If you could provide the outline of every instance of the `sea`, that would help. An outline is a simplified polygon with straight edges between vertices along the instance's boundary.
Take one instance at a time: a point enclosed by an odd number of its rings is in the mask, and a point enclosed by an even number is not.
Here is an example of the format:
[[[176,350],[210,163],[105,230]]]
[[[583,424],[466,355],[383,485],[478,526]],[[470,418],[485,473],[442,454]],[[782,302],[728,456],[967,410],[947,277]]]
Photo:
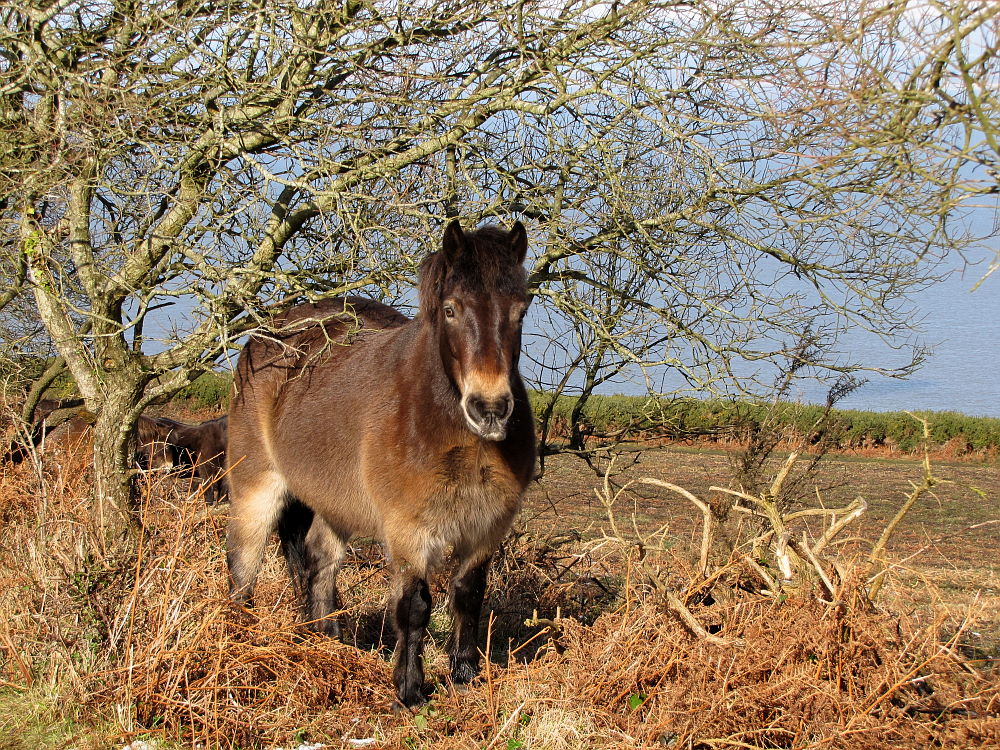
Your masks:
[[[902,381],[873,375],[866,384],[839,402],[838,408],[878,411],[917,410],[954,411],[973,416],[1000,417],[1000,270],[977,285],[986,269],[980,265],[963,273],[959,272],[915,295],[917,339],[929,348],[930,356],[915,374]],[[804,400],[816,400],[816,394],[802,393]]]
[[[920,346],[930,352],[919,369],[904,379],[893,378],[871,372],[858,373],[865,383],[836,403],[837,408],[882,412],[893,411],[953,411],[972,416],[1000,417],[1000,270],[985,279],[986,263],[962,271],[957,269],[945,279],[912,296],[914,313],[910,321],[914,333],[908,343]],[[876,336],[858,331],[848,331],[837,346],[850,360],[875,367],[892,368],[909,361],[910,349],[892,351]],[[802,380],[793,384],[785,398],[802,403],[825,403],[828,386],[812,380]],[[598,392],[643,395],[646,391],[641,378],[633,376],[598,387]],[[697,392],[685,389],[683,381],[669,373],[654,375],[663,391],[698,396]]]

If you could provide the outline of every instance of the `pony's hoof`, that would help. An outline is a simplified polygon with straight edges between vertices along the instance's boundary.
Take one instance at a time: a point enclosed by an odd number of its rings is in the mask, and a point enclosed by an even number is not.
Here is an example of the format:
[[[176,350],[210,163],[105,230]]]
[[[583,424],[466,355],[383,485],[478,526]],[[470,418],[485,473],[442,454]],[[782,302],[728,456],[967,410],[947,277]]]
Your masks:
[[[464,661],[453,661],[451,671],[451,681],[457,685],[461,684],[466,685],[476,679],[480,671],[478,663],[462,660]]]
[[[391,710],[393,714],[398,715],[405,713],[413,714],[417,712],[422,706],[428,702],[426,697],[421,692],[417,697],[410,699],[413,702],[404,703],[398,696],[391,702]]]
[[[428,702],[428,695],[423,684],[418,685],[409,685],[402,689],[397,689],[393,705],[409,711],[418,709]]]
[[[241,627],[248,628],[252,627],[257,623],[259,619],[255,612],[251,608],[252,605],[236,601],[231,600],[229,604],[228,613],[228,618],[230,622]]]
[[[336,619],[328,618],[308,621],[300,624],[298,629],[303,639],[310,634],[314,634],[341,641],[341,630],[339,624]]]

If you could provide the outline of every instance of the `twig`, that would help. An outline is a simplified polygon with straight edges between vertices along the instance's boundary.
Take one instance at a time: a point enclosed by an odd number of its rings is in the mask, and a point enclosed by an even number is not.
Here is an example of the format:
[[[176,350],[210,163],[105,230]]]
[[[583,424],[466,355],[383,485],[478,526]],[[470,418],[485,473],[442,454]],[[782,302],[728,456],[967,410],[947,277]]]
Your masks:
[[[781,572],[784,583],[792,582],[793,577],[793,573],[791,557],[788,553],[791,539],[790,532],[786,530],[782,530],[775,544],[774,553],[778,567]]]
[[[889,571],[902,566],[903,564],[943,541],[962,535],[969,531],[975,530],[979,528],[1000,524],[1000,519],[992,519],[967,526],[957,531],[937,537],[906,557],[888,566],[874,576],[868,579],[868,583],[874,582],[876,578],[882,576]]]
[[[715,645],[724,646],[741,645],[742,641],[735,639],[725,639],[709,633],[688,608],[667,586],[646,559],[644,541],[639,539],[639,563],[647,577],[670,607],[695,636]],[[611,465],[609,465],[604,481],[604,491],[595,489],[595,493],[600,501],[605,507],[614,538],[623,546],[632,546],[619,531],[613,508],[615,502],[632,484],[645,482],[648,480],[635,480],[625,485],[612,496],[610,486]],[[656,480],[649,480],[650,484],[676,490],[689,499],[693,499],[697,505],[700,501],[685,490],[674,485]]]
[[[521,712],[529,702],[527,700],[520,703],[509,715],[502,726],[498,729],[493,738],[487,745],[485,745],[483,750],[488,750],[496,745],[511,724],[519,718]]]
[[[751,495],[747,493],[717,486],[711,486],[709,490],[732,495],[746,500],[753,503],[759,507],[761,511],[755,511],[756,515],[761,515],[767,518],[776,534],[780,537],[786,531],[786,523],[774,503],[768,499]],[[786,465],[790,470],[790,466],[786,461]]]
[[[914,490],[908,496],[891,521],[887,524],[871,552],[869,558],[870,565],[869,574],[877,565],[881,565],[881,570],[875,575],[870,577],[871,586],[869,590],[869,598],[875,600],[883,585],[889,568],[885,561],[883,554],[886,546],[899,524],[919,498],[925,493],[931,490],[939,481],[932,473],[929,454],[929,425],[927,420],[907,412],[905,412],[922,424],[924,441],[923,476],[923,481],[921,485],[913,484]]]
[[[688,608],[663,582],[651,568],[645,560],[640,560],[641,566],[658,591],[664,598],[669,606],[695,636],[715,645],[722,646],[734,646],[743,645],[743,641],[739,639],[726,639],[709,633]]]
[[[496,716],[496,698],[494,690],[491,655],[491,651],[494,622],[494,613],[491,609],[489,616],[487,628],[486,647],[484,655],[485,667],[485,675],[488,691],[488,703],[491,716]]]
[[[703,578],[708,578],[709,555],[714,527],[714,515],[710,506],[687,490],[677,485],[652,478],[642,478],[635,481],[639,483],[664,488],[677,493],[688,500],[701,510],[703,517],[702,537],[699,564],[699,570]]]
[[[752,554],[744,554],[741,559],[746,564],[763,579],[768,588],[767,593],[772,596],[777,594],[779,590],[777,583],[763,567],[754,559]]]
[[[34,682],[31,671],[27,666],[20,656],[10,637],[9,630],[9,625],[6,624],[2,633],[6,648],[9,652],[10,656],[15,662],[25,682],[25,685],[19,686],[13,686],[20,689],[33,687]]]
[[[784,463],[773,481],[769,491],[769,497],[774,498],[779,497],[783,485],[795,463],[800,455],[798,451],[793,451],[787,457]]]
[[[867,502],[862,496],[858,496],[852,503],[842,509],[836,511],[837,513],[842,512],[847,513],[843,517],[833,523],[816,543],[812,549],[812,553],[816,555],[820,555],[827,545],[850,523],[867,511],[868,506]]]
[[[838,598],[834,587],[813,550],[809,547],[807,533],[803,530],[802,547],[808,559],[811,563],[834,601]]]

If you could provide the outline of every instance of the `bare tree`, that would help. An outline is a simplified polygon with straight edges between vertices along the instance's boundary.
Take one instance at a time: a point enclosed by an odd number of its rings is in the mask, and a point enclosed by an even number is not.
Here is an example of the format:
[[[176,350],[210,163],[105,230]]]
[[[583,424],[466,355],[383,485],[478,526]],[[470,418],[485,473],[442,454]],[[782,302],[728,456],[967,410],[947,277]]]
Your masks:
[[[844,374],[863,370],[904,377],[923,361],[924,349],[914,343],[910,294],[934,282],[939,262],[983,240],[968,231],[973,199],[995,189],[968,165],[987,163],[988,128],[964,109],[946,117],[942,86],[985,106],[998,76],[996,12],[991,3],[966,3],[963,9],[911,3],[865,4],[850,9],[830,2],[772,7],[714,4],[715,14],[683,11],[649,18],[656,51],[604,79],[594,95],[558,128],[548,119],[535,121],[536,143],[548,137],[544,167],[509,192],[550,225],[547,249],[537,263],[535,281],[556,314],[554,347],[580,339],[593,342],[543,370],[539,381],[550,387],[577,389],[586,399],[586,378],[567,382],[565,362],[581,366],[602,352],[602,367],[630,366],[652,376],[652,388],[759,395],[770,391],[790,357],[798,362],[795,378],[821,378],[833,384]],[[894,358],[897,369],[859,358],[845,346],[844,332],[860,329],[906,351]],[[579,303],[581,287],[625,301],[632,319],[614,334],[607,306]],[[963,41],[976,47],[974,74],[967,82],[957,71],[961,54],[952,37],[959,27]],[[954,69],[947,84],[925,80],[939,58]],[[806,361],[799,350],[802,332],[809,330],[813,343]],[[642,345],[623,344],[623,337],[641,332]],[[609,258],[617,272],[608,280]]]
[[[388,291],[414,265],[415,240],[429,232],[440,182],[433,158],[497,115],[533,101],[536,82],[552,77],[583,49],[604,43],[644,12],[641,2],[609,17],[575,2],[562,9],[486,3],[439,3],[406,7],[370,3],[262,4],[3,4],[3,118],[16,136],[4,145],[5,177],[19,227],[15,261],[23,258],[38,313],[90,407],[96,411],[95,452],[99,496],[121,508],[128,494],[128,452],[132,424],[148,400],[176,388],[214,360],[260,320],[259,311],[276,300],[317,290],[345,292],[365,286]],[[154,354],[146,345],[143,324],[152,307],[195,298],[192,313]],[[92,323],[89,335],[81,334],[77,313]],[[79,308],[70,302],[79,294],[87,301]]]
[[[559,330],[578,330],[586,352],[599,352],[603,370],[673,371],[695,386],[750,391],[787,357],[807,325],[822,343],[804,371],[815,374],[884,368],[837,350],[845,328],[858,325],[898,347],[911,332],[907,294],[933,280],[936,262],[969,240],[947,217],[967,186],[948,148],[929,148],[953,130],[931,127],[944,98],[931,96],[900,122],[890,148],[882,142],[902,96],[875,96],[920,64],[893,51],[907,3],[858,8],[795,0],[764,6],[739,2],[455,2],[396,4],[377,2],[111,2],[96,5],[71,1],[0,3],[0,100],[3,209],[11,222],[2,271],[30,293],[39,318],[97,419],[94,451],[101,505],[127,505],[129,448],[134,421],[149,400],[177,389],[234,348],[242,334],[267,323],[270,312],[299,298],[351,292],[403,299],[417,261],[445,215],[477,220],[519,214],[535,220],[534,290]],[[917,348],[897,371],[908,372],[921,358]],[[982,8],[978,34],[992,33]]]
[[[821,88],[838,111],[863,116],[863,128],[838,113],[849,149],[876,154],[902,168],[901,176],[909,175],[939,198],[917,208],[926,221],[940,232],[967,232],[966,243],[996,249],[983,241],[996,236],[1000,219],[1000,50],[1000,7],[986,0],[933,0],[927,3],[877,3],[859,8],[855,23],[833,28],[826,44],[795,69],[803,85]],[[976,210],[992,218],[992,227],[976,237],[961,220]]]

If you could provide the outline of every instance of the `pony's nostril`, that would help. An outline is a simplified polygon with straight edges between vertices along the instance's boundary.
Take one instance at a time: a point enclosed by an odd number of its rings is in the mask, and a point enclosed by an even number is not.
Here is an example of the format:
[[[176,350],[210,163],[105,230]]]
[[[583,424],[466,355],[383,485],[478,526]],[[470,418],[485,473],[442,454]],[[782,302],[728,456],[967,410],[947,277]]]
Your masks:
[[[479,421],[485,420],[487,413],[486,402],[480,397],[473,396],[468,400],[468,405],[470,416]]]
[[[509,396],[503,396],[499,401],[499,414],[501,419],[505,420],[510,417],[513,410],[513,399]]]

